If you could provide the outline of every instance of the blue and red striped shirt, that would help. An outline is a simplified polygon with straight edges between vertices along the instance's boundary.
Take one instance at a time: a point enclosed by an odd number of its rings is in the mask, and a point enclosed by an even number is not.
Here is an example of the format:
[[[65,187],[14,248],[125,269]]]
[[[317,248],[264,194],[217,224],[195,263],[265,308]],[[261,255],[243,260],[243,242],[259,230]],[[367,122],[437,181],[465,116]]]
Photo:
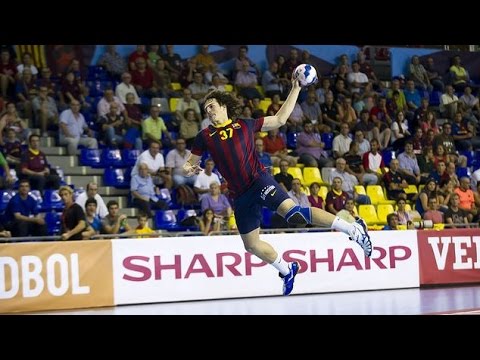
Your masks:
[[[221,174],[227,180],[229,189],[235,198],[245,192],[260,175],[266,171],[264,167],[259,160],[255,148],[255,133],[261,130],[264,122],[264,118],[260,118],[255,120],[250,120],[239,119],[222,127],[215,127],[211,125],[197,134],[191,152],[200,157],[205,151],[209,152]]]

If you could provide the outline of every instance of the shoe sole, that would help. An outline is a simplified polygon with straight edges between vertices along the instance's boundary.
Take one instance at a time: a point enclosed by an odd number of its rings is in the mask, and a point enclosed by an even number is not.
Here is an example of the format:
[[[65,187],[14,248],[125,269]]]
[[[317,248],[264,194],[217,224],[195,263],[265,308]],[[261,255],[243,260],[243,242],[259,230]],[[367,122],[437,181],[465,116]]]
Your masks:
[[[373,245],[371,244],[371,240],[369,234],[368,234],[365,221],[362,219],[361,218],[359,222],[358,219],[356,222],[361,225],[364,230],[365,234],[365,235],[370,243],[371,250],[369,254],[365,254],[367,257],[371,257],[373,250]],[[363,250],[363,246],[361,246],[362,248]],[[365,251],[363,252],[365,253]]]

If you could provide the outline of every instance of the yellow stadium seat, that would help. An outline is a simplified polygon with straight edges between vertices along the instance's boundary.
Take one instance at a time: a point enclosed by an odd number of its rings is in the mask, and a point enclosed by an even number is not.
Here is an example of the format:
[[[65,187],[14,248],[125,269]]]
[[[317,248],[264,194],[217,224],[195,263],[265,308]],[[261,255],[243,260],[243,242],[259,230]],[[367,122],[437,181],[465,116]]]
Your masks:
[[[355,185],[354,188],[355,192],[360,195],[367,195],[365,189],[366,188],[362,185]]]
[[[309,187],[305,186],[302,186],[301,191],[302,189],[302,192],[306,194],[308,196],[310,196],[311,192],[310,194],[310,190]]]
[[[172,82],[171,84],[172,88],[174,91],[181,90],[182,88],[181,84],[180,83]]]
[[[433,227],[433,229],[438,230],[443,230],[445,226],[445,224],[443,223],[437,223],[439,224],[434,224]]]
[[[418,192],[416,185],[410,185],[404,190],[406,194],[417,194]]]
[[[301,184],[304,184],[304,180],[302,172],[303,171],[299,168],[295,167],[289,167],[288,169],[288,173],[292,175],[294,179],[296,178],[300,179]]]
[[[325,203],[327,195],[328,191],[328,188],[325,186],[321,186],[319,192],[318,191],[318,196],[320,196],[324,201]]]
[[[272,104],[271,99],[270,101],[263,99],[265,100],[261,100],[259,104],[259,108],[263,111],[265,115],[267,114],[267,110],[270,105]]]
[[[273,175],[275,175],[279,173],[280,173],[280,167],[273,167]]]
[[[411,205],[407,203],[406,203],[405,207],[405,211],[412,211]],[[395,209],[396,212],[398,210],[398,206],[396,204]]]
[[[359,205],[359,216],[365,220],[368,226],[369,225],[373,225],[379,223],[379,220],[374,206],[372,205]]]
[[[371,201],[373,205],[382,204],[389,204],[394,205],[396,202],[393,200],[387,200],[384,195],[383,188],[379,185],[368,185],[367,188],[367,194],[370,198]]]
[[[399,224],[398,226],[397,224],[397,229],[400,230],[407,230],[407,226],[403,224]]]
[[[394,212],[393,206],[389,204],[379,204],[377,207],[377,213],[379,221],[384,224],[387,224],[387,215],[388,215]]]
[[[233,86],[230,84],[226,84],[225,86],[224,84],[225,91],[228,92],[232,92],[233,90]]]
[[[181,98],[170,98],[169,103],[171,112],[175,112],[177,107],[177,104],[180,99]]]
[[[310,186],[313,182],[319,182],[317,183],[322,184],[324,183],[322,179],[321,174],[318,168],[319,167],[305,167],[304,166],[303,171],[304,182],[306,186]]]
[[[425,184],[420,184],[418,187],[418,192],[421,192],[425,186]]]
[[[303,169],[304,168],[304,164],[298,163],[296,165],[297,168]]]

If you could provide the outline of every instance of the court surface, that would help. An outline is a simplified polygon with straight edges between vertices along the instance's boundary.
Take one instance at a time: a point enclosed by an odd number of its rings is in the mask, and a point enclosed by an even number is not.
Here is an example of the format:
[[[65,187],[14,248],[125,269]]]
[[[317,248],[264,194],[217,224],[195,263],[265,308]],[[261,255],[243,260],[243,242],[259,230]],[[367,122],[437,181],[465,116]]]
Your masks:
[[[310,295],[299,295],[268,297],[197,301],[117,306],[119,307],[63,311],[43,312],[35,314],[112,315],[410,315],[431,314],[480,315],[480,285],[474,286],[448,287],[425,289],[406,289],[318,294]]]

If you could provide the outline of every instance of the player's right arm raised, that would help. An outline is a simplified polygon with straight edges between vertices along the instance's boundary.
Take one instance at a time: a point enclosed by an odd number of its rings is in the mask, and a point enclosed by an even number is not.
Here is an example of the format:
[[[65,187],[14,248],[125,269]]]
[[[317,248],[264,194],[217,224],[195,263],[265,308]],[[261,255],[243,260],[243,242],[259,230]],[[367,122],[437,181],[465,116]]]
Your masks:
[[[278,128],[284,125],[290,116],[295,106],[301,87],[298,80],[294,79],[292,81],[292,88],[287,98],[277,113],[273,116],[269,116],[264,118],[264,123],[262,127],[262,131],[267,131]]]

